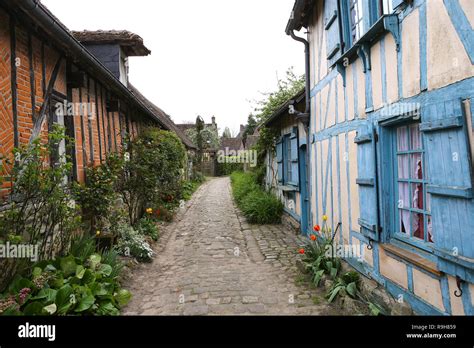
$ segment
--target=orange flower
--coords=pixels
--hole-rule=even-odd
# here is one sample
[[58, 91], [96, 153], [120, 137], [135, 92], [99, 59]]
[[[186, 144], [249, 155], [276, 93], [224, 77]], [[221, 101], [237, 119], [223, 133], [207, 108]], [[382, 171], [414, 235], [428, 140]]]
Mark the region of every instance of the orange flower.
[[313, 234], [311, 234], [310, 237], [311, 240], [314, 241], [316, 240], [316, 236]]
[[320, 226], [318, 225], [314, 225], [313, 229], [315, 229], [313, 230], [319, 232], [320, 230]]
[[306, 251], [302, 248], [300, 249], [299, 250], [299, 254], [304, 254], [305, 252]]

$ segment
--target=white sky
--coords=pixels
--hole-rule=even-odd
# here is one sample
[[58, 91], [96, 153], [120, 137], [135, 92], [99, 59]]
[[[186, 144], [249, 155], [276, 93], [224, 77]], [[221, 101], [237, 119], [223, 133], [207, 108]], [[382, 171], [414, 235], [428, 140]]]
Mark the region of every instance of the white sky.
[[200, 114], [208, 123], [214, 114], [221, 133], [227, 125], [234, 133], [238, 132], [239, 124], [245, 124], [249, 113], [253, 110], [251, 101], [262, 98], [260, 92], [269, 92], [275, 90], [277, 75], [282, 78], [288, 67], [293, 66], [297, 74], [304, 74], [304, 46], [288, 37], [284, 31], [294, 0], [144, 0], [42, 0], [44, 4], [71, 30], [124, 29], [137, 33], [144, 39], [144, 43], [152, 52], [148, 57], [131, 57], [130, 62], [130, 81], [148, 98], [168, 113], [176, 123], [194, 120]]

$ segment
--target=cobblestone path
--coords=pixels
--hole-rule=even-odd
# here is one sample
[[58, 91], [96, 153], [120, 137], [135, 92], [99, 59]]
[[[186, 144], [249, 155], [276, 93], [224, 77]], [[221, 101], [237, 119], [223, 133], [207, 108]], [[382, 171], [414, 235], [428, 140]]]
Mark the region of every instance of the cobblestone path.
[[266, 315], [313, 315], [336, 314], [326, 302], [319, 289], [309, 289], [299, 278], [295, 264], [296, 254], [299, 243], [297, 236], [280, 225], [249, 226], [232, 203], [229, 178], [215, 178], [204, 183], [178, 215], [174, 222], [166, 226], [156, 247], [157, 255], [151, 264], [141, 264], [134, 272], [126, 287], [133, 292], [133, 299], [123, 311], [123, 315]]

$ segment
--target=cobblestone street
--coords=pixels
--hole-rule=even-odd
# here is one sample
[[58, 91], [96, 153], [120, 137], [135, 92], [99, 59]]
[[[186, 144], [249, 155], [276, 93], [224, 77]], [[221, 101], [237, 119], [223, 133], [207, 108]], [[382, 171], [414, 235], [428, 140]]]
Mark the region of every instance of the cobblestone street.
[[174, 222], [166, 226], [156, 247], [157, 254], [152, 264], [140, 264], [126, 286], [133, 292], [133, 299], [123, 311], [123, 315], [229, 315], [233, 314], [312, 315], [337, 314], [325, 300], [324, 295], [319, 289], [311, 289], [302, 282], [295, 265], [296, 254], [299, 243], [296, 235], [286, 230], [280, 225], [264, 226], [248, 225], [236, 209], [232, 201], [229, 178], [214, 178], [202, 185], [187, 204], [178, 214]]

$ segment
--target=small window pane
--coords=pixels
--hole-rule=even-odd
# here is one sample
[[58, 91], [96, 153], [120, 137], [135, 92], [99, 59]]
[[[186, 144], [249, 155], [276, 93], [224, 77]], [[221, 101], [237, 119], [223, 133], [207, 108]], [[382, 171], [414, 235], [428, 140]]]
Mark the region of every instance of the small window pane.
[[408, 179], [409, 177], [409, 155], [398, 155], [398, 177], [401, 179]]
[[431, 212], [431, 195], [432, 194], [428, 193], [426, 195], [426, 210], [427, 212]]
[[411, 184], [412, 188], [411, 193], [412, 194], [411, 207], [416, 209], [423, 210], [423, 204], [424, 206], [423, 198], [424, 200], [423, 189], [423, 184], [419, 183], [415, 183], [417, 184]]
[[434, 242], [434, 240], [432, 228], [432, 217], [429, 215], [427, 215], [427, 223], [428, 237], [428, 241], [432, 243]]
[[408, 128], [406, 127], [401, 127], [397, 129], [397, 147], [398, 151], [407, 151], [408, 149]]
[[422, 158], [422, 154], [420, 153], [410, 154], [411, 162], [411, 168], [410, 166], [411, 174], [411, 178], [414, 179], [423, 179], [423, 173]]
[[399, 192], [398, 208], [409, 208], [410, 204], [409, 205], [410, 200], [409, 189], [409, 184], [407, 183], [399, 183]]
[[421, 134], [419, 130], [419, 124], [412, 124], [414, 125], [410, 125], [410, 149], [413, 150], [419, 150], [422, 148], [421, 139]]
[[411, 229], [410, 226], [410, 212], [406, 210], [402, 209], [399, 209], [399, 226], [400, 232], [408, 235], [409, 237]]
[[411, 220], [413, 235], [416, 238], [424, 240], [424, 215], [420, 213], [412, 213], [411, 216]]

